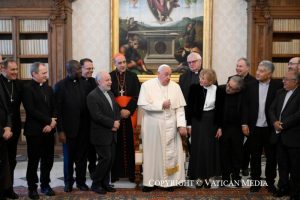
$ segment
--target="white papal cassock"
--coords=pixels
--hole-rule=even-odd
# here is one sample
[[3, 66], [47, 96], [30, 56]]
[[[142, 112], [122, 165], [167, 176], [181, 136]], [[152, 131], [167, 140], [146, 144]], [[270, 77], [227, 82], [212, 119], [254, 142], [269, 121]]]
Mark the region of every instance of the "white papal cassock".
[[[142, 84], [138, 101], [138, 105], [142, 108], [143, 112], [141, 127], [143, 150], [143, 185], [150, 187], [154, 185], [165, 187], [173, 187], [185, 181], [184, 158], [181, 136], [177, 130], [177, 127], [186, 127], [186, 122], [185, 118], [184, 107], [186, 104], [181, 90], [178, 84], [172, 81], [166, 86], [161, 85], [160, 81], [156, 78], [147, 81]], [[164, 101], [170, 99], [171, 104], [171, 108], [163, 110], [162, 106]]]

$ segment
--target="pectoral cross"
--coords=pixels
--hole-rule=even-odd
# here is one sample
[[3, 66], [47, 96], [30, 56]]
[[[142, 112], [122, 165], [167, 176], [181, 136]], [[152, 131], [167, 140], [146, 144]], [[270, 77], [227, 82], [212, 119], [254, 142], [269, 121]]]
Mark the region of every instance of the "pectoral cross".
[[120, 96], [123, 96], [125, 91], [122, 89], [120, 91]]

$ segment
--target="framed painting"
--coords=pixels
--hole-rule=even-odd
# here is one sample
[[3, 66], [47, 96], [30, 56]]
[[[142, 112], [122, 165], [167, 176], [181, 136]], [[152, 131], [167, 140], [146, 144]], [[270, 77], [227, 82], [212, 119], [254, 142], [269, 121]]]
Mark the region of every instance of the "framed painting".
[[127, 62], [128, 69], [138, 74], [139, 77], [142, 82], [153, 77], [156, 73], [158, 66], [162, 64], [166, 64], [170, 65], [174, 73], [171, 79], [178, 80], [179, 74], [188, 69], [186, 58], [189, 53], [193, 51], [199, 52], [203, 59], [203, 65], [206, 69], [211, 67], [212, 25], [212, 0], [112, 0], [112, 13], [111, 11], [112, 25], [111, 31], [112, 37], [112, 54], [121, 53], [125, 55]]

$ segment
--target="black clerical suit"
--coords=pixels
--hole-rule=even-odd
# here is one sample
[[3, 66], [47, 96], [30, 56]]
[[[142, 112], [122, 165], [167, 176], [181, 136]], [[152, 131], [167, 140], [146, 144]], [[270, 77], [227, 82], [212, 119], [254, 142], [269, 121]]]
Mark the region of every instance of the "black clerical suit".
[[[184, 96], [186, 102], [188, 101], [188, 97], [191, 85], [195, 84], [199, 84], [199, 74], [202, 68], [197, 72], [193, 72], [189, 69], [182, 74], [180, 75], [179, 80], [179, 85]], [[187, 148], [190, 155], [191, 153], [191, 149], [189, 139], [189, 137], [187, 137], [187, 138], [185, 141], [187, 145]], [[185, 106], [185, 114], [187, 114], [187, 106]]]
[[[242, 91], [231, 94], [226, 94], [226, 85], [220, 86], [220, 90], [223, 94], [222, 107], [222, 137], [220, 137], [220, 149], [222, 172], [222, 180], [226, 181], [230, 181], [230, 177], [234, 181], [240, 180], [239, 172], [242, 165], [243, 154], [242, 153], [243, 145], [243, 141], [244, 135], [242, 134], [241, 127], [242, 100], [243, 96]], [[229, 175], [232, 174], [232, 177]], [[229, 183], [224, 184], [230, 184]]]
[[19, 139], [21, 133], [22, 123], [21, 125], [20, 107], [21, 103], [22, 91], [23, 84], [21, 80], [9, 80], [1, 74], [0, 77], [0, 83], [5, 93], [7, 100], [9, 108], [12, 114], [12, 128], [13, 136], [7, 141], [8, 155], [10, 167], [12, 183], [14, 180], [14, 170], [16, 166], [16, 161], [17, 147]]
[[120, 120], [120, 115], [119, 111], [118, 106], [114, 100], [113, 94], [109, 91], [107, 92], [112, 103], [111, 105], [109, 101], [100, 88], [96, 88], [87, 96], [87, 103], [88, 107], [91, 117], [91, 134], [90, 139], [92, 144], [95, 145], [95, 148], [98, 155], [98, 162], [95, 170], [91, 177], [93, 181], [91, 188], [94, 190], [100, 187], [105, 188], [109, 187], [109, 175], [114, 161], [115, 155], [115, 151], [117, 140], [117, 133], [111, 130], [114, 125], [114, 121]]
[[66, 136], [66, 144], [63, 145], [64, 161], [65, 168], [64, 173], [64, 180], [66, 186], [72, 186], [74, 182], [73, 174], [74, 170], [74, 163], [76, 166], [76, 181], [77, 185], [84, 185], [86, 181], [87, 154], [88, 148], [88, 126], [89, 122], [88, 111], [86, 105], [86, 83], [81, 79], [73, 79], [68, 76], [64, 79], [60, 81], [56, 84], [54, 88], [56, 97], [58, 113], [58, 117], [57, 132], [64, 132]]
[[50, 172], [52, 168], [54, 160], [54, 140], [55, 128], [48, 133], [43, 132], [44, 127], [51, 124], [52, 118], [56, 118], [56, 110], [55, 105], [54, 94], [52, 88], [46, 83], [41, 84], [33, 80], [24, 85], [23, 94], [23, 103], [26, 113], [26, 118], [24, 130], [24, 135], [26, 136], [27, 146], [28, 161], [26, 178], [28, 183], [28, 187], [29, 191], [33, 191], [37, 189], [37, 184], [39, 180], [37, 173], [39, 163], [40, 161], [40, 177], [41, 187], [48, 187], [50, 182]]
[[[119, 105], [119, 110], [126, 109], [130, 111], [130, 116], [125, 119], [121, 119], [120, 123], [120, 127], [117, 133], [118, 140], [116, 152], [116, 158], [112, 170], [111, 175], [112, 183], [120, 178], [128, 177], [130, 181], [134, 182], [135, 172], [135, 160], [134, 137], [134, 131], [132, 125], [131, 117], [137, 109], [137, 102], [139, 94], [140, 88], [140, 83], [136, 74], [127, 70], [121, 75], [116, 69], [110, 73], [112, 82], [111, 90], [115, 97], [126, 96], [131, 98], [127, 105], [123, 107]], [[124, 90], [124, 94], [120, 94], [120, 90]]]
[[[243, 159], [241, 168], [244, 170], [247, 169], [248, 171], [248, 167], [250, 162], [250, 152], [249, 141], [248, 139], [244, 142], [243, 147]], [[244, 78], [244, 87], [247, 88], [247, 85], [252, 84], [250, 83], [256, 82], [256, 78], [252, 76], [248, 73]]]
[[243, 106], [242, 125], [248, 125], [250, 132], [250, 134], [248, 138], [251, 155], [250, 161], [251, 165], [251, 178], [254, 180], [261, 180], [261, 156], [264, 148], [264, 151], [267, 159], [266, 162], [265, 174], [268, 185], [273, 185], [275, 180], [276, 174], [276, 151], [274, 144], [271, 144], [270, 140], [271, 138], [272, 125], [269, 118], [268, 112], [271, 104], [275, 97], [276, 93], [278, 89], [282, 88], [282, 81], [280, 80], [270, 79], [269, 85], [266, 97], [265, 108], [264, 108], [267, 125], [267, 127], [257, 127], [256, 124], [258, 119], [259, 109], [259, 81], [257, 81], [247, 85]]
[[[93, 171], [94, 171], [96, 167], [97, 157], [96, 152], [94, 146], [90, 143], [88, 146], [87, 161], [88, 159], [88, 169], [91, 175]], [[94, 89], [98, 86], [97, 85], [95, 78], [91, 77], [88, 78], [82, 77], [81, 78], [85, 84], [86, 92], [86, 96]], [[91, 123], [87, 124], [87, 132], [89, 135], [90, 131], [90, 124]], [[87, 115], [88, 118], [87, 121], [90, 121], [90, 117], [91, 116]]]
[[5, 93], [0, 86], [0, 197], [4, 199], [4, 190], [8, 189], [8, 188], [12, 187], [12, 183], [10, 174], [10, 170], [8, 158], [7, 143], [3, 137], [4, 131], [4, 127], [12, 127], [11, 116], [11, 114], [8, 108], [7, 101], [5, 97]]
[[285, 106], [283, 109], [283, 105], [287, 92], [287, 91], [283, 89], [279, 90], [270, 108], [270, 121], [273, 125], [275, 121], [281, 121], [283, 130], [277, 134], [274, 130], [272, 137], [273, 142], [277, 142], [277, 155], [279, 174], [279, 181], [278, 185], [280, 189], [286, 190], [290, 190], [290, 195], [300, 198], [300, 173], [299, 169], [300, 163], [300, 101], [300, 87], [298, 86], [294, 91], [287, 101]]

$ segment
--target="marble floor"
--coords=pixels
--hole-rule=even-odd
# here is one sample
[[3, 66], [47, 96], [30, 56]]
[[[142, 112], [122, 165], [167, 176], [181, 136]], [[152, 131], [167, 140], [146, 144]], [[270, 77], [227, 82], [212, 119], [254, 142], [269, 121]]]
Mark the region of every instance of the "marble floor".
[[[53, 187], [64, 186], [63, 177], [63, 163], [62, 159], [58, 157], [59, 158], [55, 158], [55, 160], [53, 168], [51, 172], [51, 181], [50, 185]], [[19, 160], [16, 167], [15, 174], [14, 187], [21, 186], [27, 187], [26, 176], [27, 161], [26, 158], [20, 159], [22, 158], [17, 159]], [[114, 183], [115, 188], [134, 188], [135, 184], [128, 181], [128, 179], [124, 179]], [[91, 181], [88, 171], [87, 174], [87, 182], [86, 182], [88, 186], [91, 186]], [[265, 163], [263, 160], [262, 166], [263, 172], [262, 177], [264, 177], [264, 171]], [[249, 177], [242, 177], [245, 181], [250, 178]], [[219, 188], [216, 186], [212, 186], [212, 188]], [[218, 180], [218, 177], [215, 179]]]

